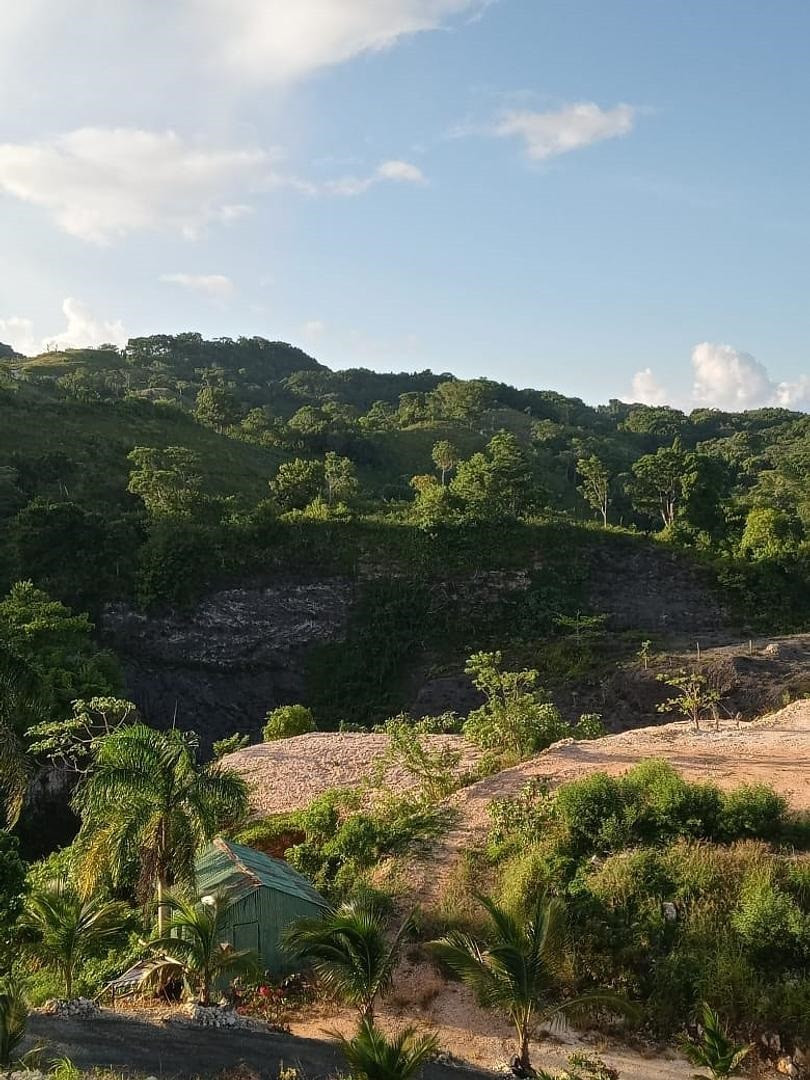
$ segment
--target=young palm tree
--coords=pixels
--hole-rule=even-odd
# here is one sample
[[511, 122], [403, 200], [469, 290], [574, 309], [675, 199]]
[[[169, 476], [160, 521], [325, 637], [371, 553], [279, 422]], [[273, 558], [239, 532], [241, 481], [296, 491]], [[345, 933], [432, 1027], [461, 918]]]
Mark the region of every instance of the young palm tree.
[[387, 941], [379, 911], [370, 900], [362, 899], [347, 902], [320, 917], [306, 918], [297, 921], [282, 934], [284, 949], [309, 962], [326, 989], [359, 1010], [361, 1023], [373, 1023], [375, 999], [389, 989], [404, 938], [413, 927], [412, 918], [406, 919], [391, 942]]
[[0, 1067], [8, 1069], [12, 1063], [12, 1056], [21, 1044], [26, 1031], [29, 1010], [22, 984], [11, 976], [0, 981]]
[[33, 892], [28, 899], [21, 924], [33, 937], [31, 949], [41, 959], [58, 970], [62, 978], [65, 998], [72, 999], [75, 974], [78, 963], [96, 951], [98, 947], [121, 931], [125, 924], [128, 912], [126, 904], [105, 899], [99, 896], [84, 898], [63, 880], [57, 880]]
[[159, 954], [149, 965], [143, 981], [164, 983], [173, 978], [181, 978], [190, 993], [195, 994], [199, 1003], [205, 1006], [210, 1005], [212, 988], [222, 975], [234, 977], [259, 968], [259, 957], [250, 950], [235, 950], [225, 939], [225, 916], [227, 909], [227, 895], [221, 892], [198, 901], [175, 896], [167, 896], [167, 905], [172, 913], [165, 936], [159, 936], [149, 944]]
[[120, 882], [135, 860], [139, 873], [139, 894], [144, 903], [157, 890], [159, 936], [165, 935], [166, 923], [165, 893], [172, 885], [193, 881], [194, 858], [199, 848], [212, 839], [219, 831], [243, 818], [247, 808], [247, 791], [244, 781], [234, 773], [220, 769], [217, 765], [199, 766], [190, 736], [177, 730], [158, 731], [139, 723], [115, 731], [103, 740], [97, 752], [94, 771], [78, 786], [72, 803], [81, 816], [79, 881], [83, 891], [90, 892], [105, 874], [115, 883]]
[[486, 897], [477, 897], [490, 917], [489, 943], [480, 943], [467, 934], [453, 932], [430, 944], [434, 954], [476, 992], [483, 1005], [505, 1011], [515, 1028], [518, 1040], [520, 1068], [527, 1073], [531, 1071], [529, 1042], [538, 1024], [551, 1021], [557, 1016], [582, 1014], [605, 1005], [616, 1011], [628, 1012], [628, 1004], [614, 994], [593, 993], [566, 1000], [560, 994], [567, 980], [569, 947], [564, 908], [560, 901], [539, 894], [527, 918], [519, 918]]
[[435, 1052], [438, 1046], [438, 1040], [435, 1034], [418, 1035], [414, 1028], [408, 1027], [390, 1040], [367, 1019], [362, 1022], [358, 1033], [350, 1040], [339, 1034], [336, 1038], [350, 1069], [353, 1080], [411, 1080], [419, 1073], [426, 1062]]
[[[700, 1043], [686, 1041], [682, 1044], [683, 1052], [691, 1064], [706, 1069], [712, 1080], [719, 1080], [736, 1075], [740, 1064], [751, 1053], [752, 1046], [734, 1043], [726, 1033], [718, 1015], [705, 1001], [702, 1007], [702, 1034]], [[706, 1080], [702, 1074], [696, 1074], [695, 1080]]]

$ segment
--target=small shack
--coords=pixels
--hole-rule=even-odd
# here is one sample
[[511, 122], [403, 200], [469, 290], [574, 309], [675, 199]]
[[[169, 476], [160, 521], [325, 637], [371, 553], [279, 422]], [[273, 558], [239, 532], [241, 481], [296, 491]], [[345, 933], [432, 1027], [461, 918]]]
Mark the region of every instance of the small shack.
[[328, 906], [327, 902], [304, 877], [282, 860], [264, 854], [254, 849], [218, 838], [198, 856], [195, 869], [198, 895], [203, 896], [221, 891], [227, 893], [228, 905], [225, 923], [227, 940], [237, 949], [251, 949], [257, 953], [264, 969], [275, 975], [290, 971], [291, 964], [280, 945], [281, 931], [298, 918], [320, 915]]

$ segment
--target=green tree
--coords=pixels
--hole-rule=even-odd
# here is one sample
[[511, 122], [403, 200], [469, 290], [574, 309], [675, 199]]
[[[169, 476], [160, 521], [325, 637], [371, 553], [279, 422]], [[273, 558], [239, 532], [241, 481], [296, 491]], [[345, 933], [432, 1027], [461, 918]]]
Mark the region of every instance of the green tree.
[[748, 514], [740, 543], [740, 553], [753, 561], [764, 561], [785, 562], [796, 556], [798, 552], [800, 539], [800, 527], [796, 519], [783, 510], [764, 507], [754, 507]]
[[403, 943], [414, 926], [411, 917], [405, 920], [392, 940], [388, 942], [378, 907], [370, 900], [362, 898], [349, 901], [319, 917], [300, 919], [283, 932], [282, 939], [285, 950], [310, 964], [326, 990], [358, 1010], [361, 1022], [373, 1023], [375, 1000], [390, 988]]
[[304, 508], [322, 492], [324, 484], [324, 466], [321, 461], [296, 458], [280, 465], [274, 478], [270, 480], [269, 485], [272, 493], [281, 508], [285, 511]]
[[174, 729], [162, 733], [139, 723], [120, 728], [102, 741], [95, 754], [95, 769], [79, 784], [72, 801], [82, 820], [78, 841], [80, 854], [79, 881], [83, 895], [90, 895], [106, 875], [115, 884], [121, 883], [136, 864], [139, 894], [144, 902], [157, 890], [159, 936], [164, 936], [166, 916], [164, 896], [172, 885], [193, 881], [195, 853], [222, 829], [241, 820], [247, 811], [247, 790], [242, 778], [215, 765], [198, 765], [194, 742], [188, 734]]
[[156, 982], [161, 985], [174, 978], [182, 979], [188, 993], [195, 994], [200, 1005], [207, 1006], [211, 1004], [212, 989], [223, 976], [233, 978], [259, 969], [258, 955], [250, 950], [237, 950], [227, 940], [227, 914], [229, 906], [227, 893], [222, 892], [196, 899], [189, 899], [174, 895], [166, 897], [166, 906], [172, 913], [164, 932], [150, 942], [150, 947], [156, 955], [149, 963], [143, 982]]
[[232, 390], [224, 385], [207, 385], [200, 388], [196, 396], [195, 406], [193, 411], [195, 419], [200, 423], [210, 426], [221, 433], [227, 428], [236, 423], [239, 418], [239, 402]]
[[356, 493], [358, 486], [355, 467], [350, 459], [339, 455], [333, 451], [328, 451], [324, 459], [323, 470], [325, 491], [327, 502], [330, 506], [337, 501], [342, 502], [348, 500]]
[[494, 486], [494, 492], [501, 515], [515, 517], [527, 507], [530, 501], [530, 491], [532, 483], [532, 476], [526, 455], [518, 439], [513, 433], [503, 430], [494, 435], [487, 445], [486, 453], [490, 463]]
[[31, 936], [30, 948], [38, 958], [58, 971], [62, 980], [64, 995], [68, 1000], [73, 998], [75, 976], [79, 964], [97, 953], [101, 947], [119, 935], [126, 924], [129, 909], [121, 902], [107, 899], [99, 895], [83, 897], [62, 879], [34, 890], [28, 898], [21, 925]]
[[435, 1034], [418, 1034], [415, 1028], [408, 1027], [389, 1038], [369, 1021], [364, 1019], [358, 1032], [350, 1039], [338, 1034], [337, 1041], [347, 1063], [353, 1080], [413, 1080], [438, 1049], [438, 1040]]
[[18, 839], [7, 831], [0, 829], [0, 974], [6, 971], [17, 954], [17, 921], [23, 910], [26, 881], [26, 867], [20, 856]]
[[[707, 1071], [711, 1080], [721, 1080], [738, 1074], [740, 1065], [751, 1052], [753, 1046], [735, 1043], [727, 1034], [718, 1015], [705, 1001], [702, 1006], [701, 1023], [702, 1030], [699, 1042], [685, 1041], [681, 1044], [684, 1053], [690, 1063]], [[705, 1080], [705, 1074], [696, 1074], [695, 1080]]]
[[[112, 654], [98, 648], [93, 639], [93, 625], [85, 614], [76, 614], [30, 582], [17, 582], [0, 602], [0, 670], [11, 677], [0, 688], [0, 713], [18, 736], [46, 713], [60, 716], [74, 699], [114, 693], [120, 685], [120, 671]], [[19, 718], [15, 722], [9, 719], [13, 714]]]
[[660, 448], [654, 453], [639, 458], [632, 466], [632, 478], [628, 487], [632, 503], [639, 512], [652, 516], [660, 515], [664, 527], [673, 526], [683, 497], [683, 486], [686, 467], [686, 456], [676, 441], [671, 447]]
[[718, 704], [721, 695], [718, 690], [711, 687], [706, 676], [696, 671], [681, 671], [670, 675], [658, 675], [657, 680], [675, 689], [678, 693], [657, 707], [659, 712], [669, 712], [676, 711], [692, 722], [696, 731], [700, 730], [701, 719]]
[[133, 723], [139, 718], [136, 706], [131, 702], [118, 698], [97, 696], [88, 700], [78, 699], [72, 702], [70, 716], [35, 724], [28, 729], [31, 754], [45, 758], [70, 771], [85, 774], [93, 767], [95, 755], [103, 739], [126, 724]]
[[439, 471], [441, 476], [441, 483], [443, 487], [446, 485], [448, 475], [456, 466], [460, 458], [459, 452], [453, 444], [448, 440], [439, 440], [434, 445], [432, 451], [432, 459], [434, 464]]
[[602, 516], [603, 526], [607, 528], [610, 499], [611, 475], [606, 464], [595, 455], [578, 459], [577, 469], [582, 481], [578, 489], [590, 507]]
[[458, 512], [456, 502], [450, 489], [444, 486], [432, 475], [419, 475], [412, 478], [409, 485], [417, 492], [411, 510], [412, 521], [421, 528], [429, 530], [458, 521]]
[[537, 687], [539, 672], [529, 669], [513, 672], [503, 671], [501, 652], [477, 652], [468, 659], [465, 669], [475, 686], [485, 697], [485, 704], [470, 713], [464, 725], [464, 734], [472, 741], [486, 749], [506, 749], [521, 759], [573, 733], [546, 694]]
[[202, 478], [199, 472], [199, 457], [186, 447], [170, 446], [165, 448], [137, 446], [127, 456], [132, 465], [127, 491], [141, 497], [148, 513], [155, 517], [168, 516], [189, 517], [202, 500]]
[[471, 429], [487, 409], [491, 407], [494, 399], [493, 386], [487, 380], [481, 379], [467, 381], [452, 379], [440, 383], [432, 393], [428, 395], [428, 407], [433, 415], [441, 419], [458, 420], [467, 423]]
[[539, 893], [527, 915], [513, 914], [484, 896], [477, 897], [489, 916], [489, 929], [484, 943], [457, 930], [432, 943], [433, 954], [474, 990], [484, 1006], [505, 1012], [516, 1030], [520, 1067], [530, 1072], [530, 1041], [539, 1024], [547, 1024], [560, 1016], [573, 1017], [605, 1007], [615, 1011], [627, 1011], [627, 1005], [614, 994], [594, 993], [572, 997], [563, 996], [571, 982], [569, 964], [571, 949], [562, 902]]

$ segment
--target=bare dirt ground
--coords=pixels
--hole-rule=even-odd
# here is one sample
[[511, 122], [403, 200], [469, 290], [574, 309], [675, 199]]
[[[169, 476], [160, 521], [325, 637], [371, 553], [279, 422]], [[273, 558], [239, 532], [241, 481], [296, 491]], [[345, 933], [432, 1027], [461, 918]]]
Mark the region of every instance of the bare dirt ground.
[[439, 901], [453, 868], [463, 853], [483, 843], [490, 823], [488, 808], [493, 799], [514, 796], [528, 780], [544, 779], [554, 786], [597, 771], [618, 775], [643, 759], [658, 758], [671, 762], [687, 779], [709, 781], [726, 788], [746, 783], [762, 782], [770, 784], [797, 809], [810, 810], [810, 700], [796, 702], [770, 716], [748, 723], [721, 722], [719, 731], [711, 727], [698, 733], [685, 721], [624, 732], [588, 742], [563, 741], [526, 762], [496, 774], [459, 791], [451, 800], [459, 812], [458, 821], [437, 843], [432, 852], [414, 868], [413, 888], [423, 906]]
[[[249, 786], [252, 813], [257, 817], [305, 808], [318, 796], [332, 788], [354, 788], [371, 779], [378, 765], [388, 749], [390, 741], [388, 735], [328, 732], [309, 734], [248, 747], [223, 759], [224, 765], [240, 773]], [[430, 735], [423, 738], [432, 750], [451, 749], [461, 753], [460, 770], [471, 769], [481, 755], [464, 737], [452, 735]], [[416, 780], [402, 769], [389, 767], [384, 774], [384, 787], [399, 793], [415, 786]]]

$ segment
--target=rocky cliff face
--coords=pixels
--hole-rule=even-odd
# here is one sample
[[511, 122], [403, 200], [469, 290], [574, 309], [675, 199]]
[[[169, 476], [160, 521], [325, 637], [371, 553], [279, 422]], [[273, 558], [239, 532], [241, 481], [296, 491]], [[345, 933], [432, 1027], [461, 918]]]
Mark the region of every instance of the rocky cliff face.
[[236, 730], [257, 734], [268, 708], [303, 698], [305, 653], [313, 646], [342, 637], [353, 598], [353, 583], [346, 579], [334, 577], [317, 579], [284, 578], [260, 586], [228, 589], [211, 594], [190, 611], [146, 616], [123, 604], [108, 608], [102, 623], [103, 636], [122, 661], [128, 694], [151, 722], [165, 727], [173, 722], [200, 733], [204, 746]]

